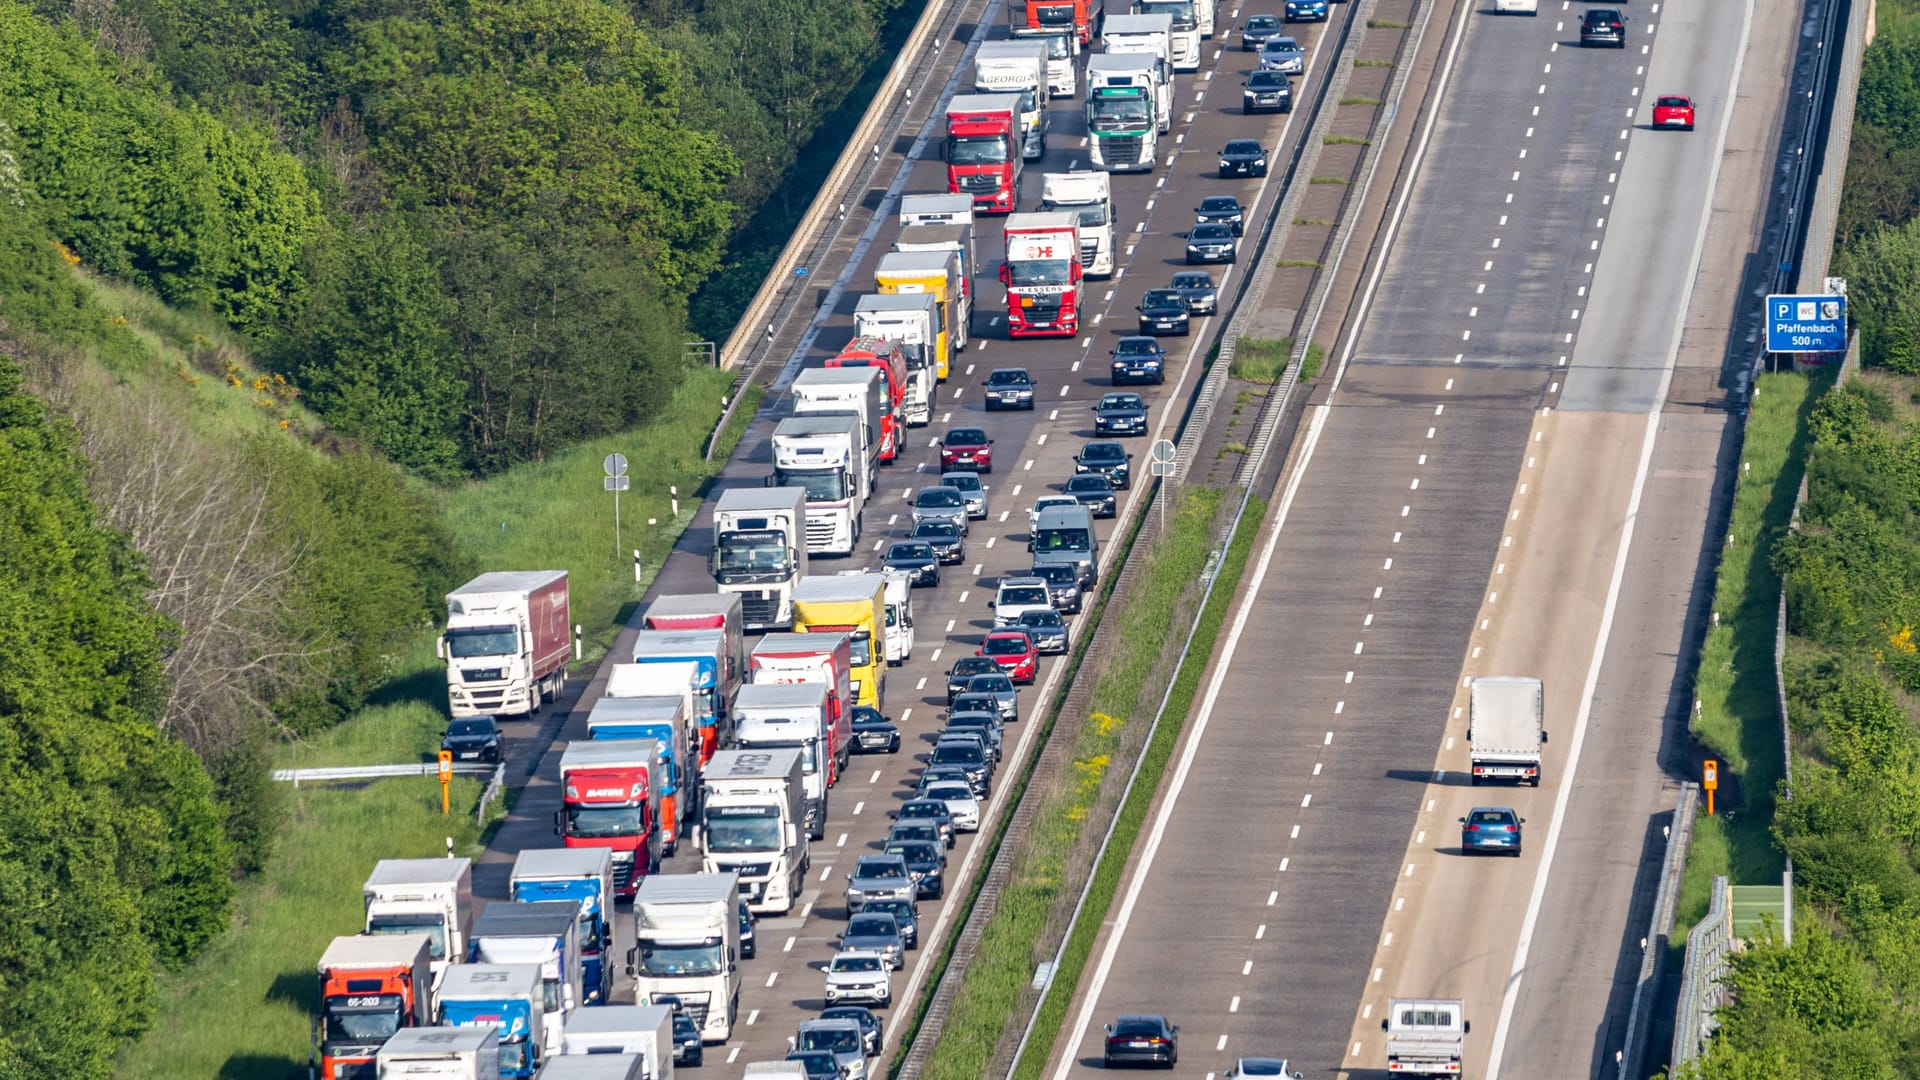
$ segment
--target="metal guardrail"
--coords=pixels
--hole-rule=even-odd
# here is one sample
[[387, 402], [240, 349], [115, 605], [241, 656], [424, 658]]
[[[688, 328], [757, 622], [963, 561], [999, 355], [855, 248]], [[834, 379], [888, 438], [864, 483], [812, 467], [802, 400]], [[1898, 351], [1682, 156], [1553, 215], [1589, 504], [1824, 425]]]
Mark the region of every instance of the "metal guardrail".
[[1727, 999], [1722, 980], [1727, 971], [1734, 941], [1732, 929], [1730, 889], [1727, 877], [1717, 875], [1713, 880], [1710, 907], [1706, 917], [1690, 931], [1688, 936], [1670, 1064], [1676, 1067], [1699, 1056], [1716, 1026], [1712, 1018], [1712, 1011]]
[[[276, 770], [271, 774], [273, 780], [292, 783], [297, 787], [304, 783], [323, 783], [410, 776], [437, 776], [440, 765], [436, 762], [390, 765], [365, 765]], [[476, 775], [499, 772], [501, 765], [474, 763], [457, 763], [450, 767], [455, 774]]]
[[1667, 832], [1667, 848], [1647, 934], [1642, 940], [1642, 959], [1628, 1013], [1628, 1021], [1616, 1074], [1617, 1080], [1637, 1080], [1645, 1076], [1644, 1059], [1653, 1008], [1660, 989], [1679, 891], [1682, 885], [1699, 799], [1699, 785], [1684, 781]]

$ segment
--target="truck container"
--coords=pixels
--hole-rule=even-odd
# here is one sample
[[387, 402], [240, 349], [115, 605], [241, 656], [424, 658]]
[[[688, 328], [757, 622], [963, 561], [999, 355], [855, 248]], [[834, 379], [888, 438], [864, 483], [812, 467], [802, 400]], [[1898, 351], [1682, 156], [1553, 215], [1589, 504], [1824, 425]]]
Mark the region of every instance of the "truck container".
[[903, 227], [925, 224], [972, 224], [974, 205], [971, 197], [950, 192], [946, 193], [911, 194], [900, 196], [897, 216]]
[[1105, 14], [1102, 0], [1010, 0], [1007, 6], [1010, 33], [1020, 36], [1070, 30], [1082, 47], [1090, 46]]
[[646, 1075], [655, 1080], [673, 1080], [672, 1008], [665, 1006], [614, 1005], [588, 1010], [578, 1010], [569, 1018], [563, 1030], [563, 1051], [567, 1055], [635, 1054], [643, 1060]]
[[539, 1080], [649, 1080], [653, 1075], [646, 1070], [646, 1063], [640, 1055], [628, 1053], [601, 1053], [597, 1054], [564, 1055], [547, 1061], [538, 1074]]
[[436, 986], [448, 965], [464, 956], [474, 911], [470, 858], [450, 858], [389, 859], [379, 861], [363, 885], [364, 931], [369, 935], [426, 933], [430, 937], [433, 979]]
[[855, 703], [851, 687], [851, 644], [845, 634], [813, 633], [766, 634], [748, 657], [753, 681], [759, 683], [824, 683], [827, 689], [828, 727], [825, 743], [827, 783], [835, 784], [849, 757], [851, 740], [851, 711]]
[[[745, 680], [746, 663], [744, 606], [740, 596], [730, 593], [663, 594], [650, 602], [643, 615], [642, 628], [653, 630], [719, 630], [724, 633], [726, 646], [723, 658], [726, 665], [725, 675], [728, 685], [737, 686]], [[721, 709], [727, 708], [728, 702], [719, 702]]]
[[322, 1078], [364, 1076], [383, 1043], [401, 1029], [433, 1023], [431, 939], [426, 932], [401, 935], [360, 935], [335, 937], [318, 961], [320, 1012], [314, 1023], [313, 1044]]
[[864, 447], [870, 466], [889, 463], [897, 456], [898, 447], [883, 440], [886, 430], [883, 419], [891, 410], [891, 403], [880, 372], [871, 368], [809, 368], [800, 372], [791, 383], [790, 394], [794, 415], [852, 415], [860, 420], [865, 441]]
[[977, 263], [977, 255], [974, 224], [970, 220], [948, 223], [903, 224], [893, 242], [892, 251], [901, 253], [954, 251], [959, 255], [959, 272], [962, 295], [966, 297], [970, 309], [974, 304], [972, 281]]
[[852, 703], [880, 708], [884, 697], [886, 670], [884, 659], [885, 635], [885, 580], [880, 574], [868, 572], [845, 575], [814, 576], [802, 581], [795, 593], [795, 634], [844, 634], [848, 640]]
[[904, 352], [886, 338], [857, 335], [824, 363], [827, 369], [868, 368], [881, 373], [882, 399], [886, 404], [881, 413], [882, 458], [889, 461], [897, 457], [903, 444], [907, 367]]
[[1470, 783], [1477, 785], [1484, 782], [1505, 781], [1539, 786], [1542, 770], [1542, 745], [1548, 739], [1544, 727], [1543, 684], [1539, 678], [1516, 676], [1489, 676], [1474, 679], [1470, 688], [1469, 719]]
[[977, 213], [1009, 213], [1015, 211], [1023, 156], [1017, 151], [1021, 140], [1021, 100], [1018, 94], [964, 94], [951, 97], [946, 114], [946, 136], [942, 155], [947, 164], [948, 191], [973, 196]]
[[791, 628], [791, 589], [807, 573], [806, 516], [807, 491], [791, 487], [750, 488], [736, 487], [721, 491], [715, 507], [709, 569], [721, 594], [739, 596], [742, 607], [742, 625], [745, 630], [762, 631]]
[[970, 335], [972, 305], [971, 292], [960, 253], [952, 251], [889, 252], [882, 255], [875, 269], [876, 289], [883, 294], [928, 294], [939, 304], [945, 344], [936, 351], [941, 364], [936, 373], [941, 382], [948, 378], [952, 365], [966, 348]]
[[[1200, 63], [1200, 32], [1195, 0], [1134, 0], [1131, 16], [1115, 16], [1103, 30], [1103, 39], [1110, 41], [1115, 29], [1113, 23], [1118, 20], [1163, 15], [1170, 17], [1167, 32], [1167, 58], [1177, 72], [1197, 71]], [[1106, 44], [1107, 51], [1126, 51], [1113, 49], [1111, 44]], [[1123, 23], [1121, 32], [1126, 33], [1127, 24]]]
[[590, 740], [651, 739], [657, 744], [660, 756], [657, 780], [661, 795], [660, 829], [663, 854], [670, 855], [676, 850], [683, 819], [691, 813], [693, 765], [691, 749], [699, 740], [698, 724], [692, 711], [691, 670], [694, 664], [614, 664], [603, 694], [588, 713], [587, 727]]
[[544, 1013], [541, 968], [534, 964], [459, 964], [450, 969], [440, 988], [437, 1023], [451, 1027], [490, 1027], [497, 1032], [500, 1077], [524, 1078], [534, 1076], [545, 1043], [540, 1026]]
[[584, 979], [579, 934], [580, 907], [577, 901], [491, 903], [476, 921], [468, 963], [507, 964], [538, 964], [542, 978], [541, 1057], [559, 1054], [563, 1021], [584, 999]]
[[921, 426], [929, 423], [938, 380], [945, 340], [938, 305], [930, 295], [896, 295], [866, 294], [857, 299], [854, 314], [856, 332], [891, 340], [902, 352], [907, 364], [906, 390], [903, 401], [904, 416], [909, 425]]
[[1081, 282], [1079, 214], [1066, 212], [1016, 213], [1008, 216], [1004, 236], [1006, 256], [999, 277], [1006, 290], [1008, 330], [1011, 337], [1075, 336], [1079, 329]]
[[1022, 158], [1037, 161], [1044, 156], [1049, 128], [1046, 100], [1050, 95], [1048, 87], [1047, 46], [1043, 41], [1012, 39], [980, 43], [975, 52], [973, 89], [976, 94], [1014, 93], [1021, 96]]
[[1098, 278], [1112, 277], [1114, 270], [1114, 231], [1110, 179], [1107, 173], [1095, 170], [1080, 170], [1071, 172], [1043, 174], [1042, 211], [1076, 213], [1079, 224], [1079, 258], [1084, 274]]
[[605, 954], [612, 941], [612, 917], [615, 904], [611, 852], [604, 848], [564, 848], [556, 849], [524, 849], [517, 855], [510, 877], [511, 897], [517, 902], [573, 901], [580, 907], [578, 936], [582, 959], [584, 998], [585, 1004], [603, 1004], [611, 998], [614, 966], [606, 962]]
[[850, 555], [857, 549], [863, 528], [864, 505], [871, 492], [872, 474], [870, 459], [864, 454], [860, 418], [849, 414], [795, 415], [778, 421], [771, 442], [774, 469], [767, 482], [780, 488], [799, 488], [805, 490], [805, 545], [808, 555]]
[[786, 914], [798, 900], [810, 862], [800, 749], [789, 748], [723, 750], [703, 778], [704, 870], [710, 873], [735, 873], [740, 893], [753, 911]]
[[697, 737], [690, 749], [697, 769], [727, 739], [726, 710], [720, 701], [730, 699], [733, 688], [729, 675], [732, 665], [728, 662], [730, 644], [723, 629], [702, 630], [640, 630], [635, 636], [632, 655], [635, 664], [678, 664], [691, 662], [696, 665], [693, 687], [694, 719]]
[[741, 687], [736, 696], [736, 746], [743, 750], [767, 751], [793, 748], [800, 756], [803, 796], [802, 822], [810, 839], [823, 840], [827, 807], [827, 779], [831, 767], [828, 686], [822, 682], [781, 684], [756, 683]]
[[556, 814], [555, 828], [567, 848], [596, 847], [610, 849], [616, 897], [631, 898], [641, 879], [658, 871], [661, 846], [659, 827], [660, 808], [658, 746], [648, 739], [624, 739], [607, 741], [573, 743], [562, 753], [560, 772], [563, 806]]
[[1090, 161], [1095, 167], [1109, 172], [1153, 170], [1158, 158], [1157, 137], [1161, 129], [1158, 115], [1166, 102], [1155, 73], [1161, 62], [1150, 56], [1095, 54], [1087, 62], [1087, 123], [1090, 134]]
[[500, 1056], [497, 1031], [489, 1026], [479, 1027], [417, 1027], [398, 1032], [379, 1049], [377, 1059], [377, 1080], [498, 1080]]
[[[448, 627], [437, 643], [437, 654], [445, 660], [450, 714], [455, 718], [484, 715], [531, 715], [545, 702], [557, 699], [563, 691], [571, 638], [579, 633], [570, 627], [568, 580], [566, 570], [484, 573], [446, 596]], [[577, 639], [572, 646], [572, 656], [578, 658]]]
[[633, 902], [634, 941], [628, 967], [636, 982], [636, 1004], [652, 1005], [654, 995], [677, 995], [681, 1008], [701, 1031], [703, 1042], [720, 1043], [729, 1039], [737, 1012], [740, 983], [738, 885], [735, 873], [660, 875], [647, 880]]
[[1393, 1075], [1424, 1076], [1460, 1076], [1465, 1038], [1471, 1027], [1463, 1016], [1463, 1002], [1459, 1000], [1409, 999], [1390, 999], [1387, 1016], [1382, 1018], [1381, 1027], [1387, 1034], [1387, 1072]]
[[1155, 129], [1158, 134], [1165, 135], [1170, 131], [1175, 89], [1174, 70], [1168, 54], [1168, 35], [1162, 32], [1168, 21], [1165, 15], [1124, 16], [1132, 25], [1110, 30], [1105, 52], [1089, 60], [1089, 86], [1116, 87], [1146, 85], [1153, 90]]
[[905, 570], [883, 569], [871, 572], [881, 575], [884, 584], [885, 620], [885, 660], [891, 666], [901, 666], [911, 657], [915, 644], [912, 579]]

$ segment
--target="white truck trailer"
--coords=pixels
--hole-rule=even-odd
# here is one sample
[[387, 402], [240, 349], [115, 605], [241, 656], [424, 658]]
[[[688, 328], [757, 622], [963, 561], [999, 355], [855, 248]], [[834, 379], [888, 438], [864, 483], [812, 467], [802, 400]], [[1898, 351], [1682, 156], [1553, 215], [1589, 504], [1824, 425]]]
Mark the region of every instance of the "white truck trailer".
[[806, 491], [806, 547], [809, 555], [848, 555], [855, 551], [861, 536], [865, 503], [872, 490], [871, 462], [862, 451], [861, 420], [850, 414], [795, 415], [779, 421], [772, 438], [774, 470], [769, 482], [780, 487], [799, 487]]
[[1072, 172], [1043, 174], [1041, 210], [1048, 212], [1073, 212], [1079, 216], [1079, 257], [1085, 275], [1102, 278], [1111, 277], [1114, 271], [1114, 231], [1110, 176], [1105, 171], [1081, 170]]
[[810, 865], [800, 749], [787, 747], [722, 750], [716, 753], [703, 774], [702, 800], [704, 857], [703, 868], [709, 873], [738, 874], [738, 887], [753, 911], [780, 914], [788, 912], [797, 900]]
[[385, 859], [378, 862], [363, 885], [364, 927], [365, 933], [399, 935], [425, 932], [431, 940], [432, 975], [437, 987], [449, 964], [465, 960], [474, 913], [470, 858]]
[[1469, 720], [1470, 783], [1477, 785], [1486, 782], [1504, 781], [1539, 786], [1542, 770], [1542, 746], [1547, 740], [1543, 711], [1543, 684], [1539, 678], [1520, 676], [1488, 676], [1474, 679], [1470, 687]]
[[740, 596], [744, 629], [761, 631], [792, 627], [792, 591], [807, 571], [807, 491], [799, 487], [735, 488], [724, 489], [717, 500], [713, 520], [713, 543], [708, 565], [720, 592]]
[[737, 873], [716, 873], [653, 875], [643, 881], [632, 905], [635, 945], [629, 954], [629, 969], [636, 981], [636, 1004], [652, 1005], [654, 994], [675, 995], [707, 1043], [723, 1043], [730, 1037], [738, 1008], [741, 977], [739, 949], [739, 886]]
[[631, 1054], [640, 1056], [649, 1080], [673, 1080], [672, 1008], [665, 1006], [609, 1005], [596, 1008], [578, 1010], [569, 1017], [563, 1031], [563, 1055]]
[[408, 1027], [399, 1030], [383, 1044], [376, 1057], [377, 1080], [500, 1080], [500, 1065], [497, 1029], [491, 1026], [479, 1027]]

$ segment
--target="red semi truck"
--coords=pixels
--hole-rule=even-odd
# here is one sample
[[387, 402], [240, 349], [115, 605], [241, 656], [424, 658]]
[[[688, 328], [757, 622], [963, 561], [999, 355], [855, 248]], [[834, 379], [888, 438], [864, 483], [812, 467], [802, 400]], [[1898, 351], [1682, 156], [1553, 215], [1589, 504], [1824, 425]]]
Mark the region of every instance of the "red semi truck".
[[326, 1080], [373, 1076], [377, 1052], [387, 1039], [403, 1027], [428, 1025], [433, 1022], [431, 938], [423, 932], [403, 935], [367, 934], [335, 937], [318, 962], [321, 1009], [313, 1030], [314, 1053], [319, 1062], [319, 1076]]
[[[907, 363], [905, 355], [899, 347], [889, 340], [875, 336], [863, 335], [856, 337], [825, 363], [826, 368], [870, 368], [881, 372], [882, 392], [888, 407], [882, 411], [882, 447], [893, 447], [895, 457], [904, 443], [906, 425], [904, 418], [907, 381]], [[883, 459], [892, 459], [883, 451]]]
[[947, 136], [942, 153], [947, 165], [949, 193], [966, 193], [974, 199], [976, 213], [1011, 213], [1015, 210], [1022, 163], [1021, 144], [1022, 99], [1019, 94], [965, 94], [952, 97], [947, 110]]
[[750, 654], [751, 681], [756, 684], [786, 684], [825, 683], [828, 689], [827, 783], [833, 785], [848, 761], [852, 736], [851, 713], [855, 700], [851, 687], [851, 643], [846, 633], [775, 633], [765, 635]]
[[1017, 36], [1052, 33], [1072, 30], [1084, 48], [1091, 45], [1095, 32], [1103, 18], [1103, 3], [1099, 0], [1010, 0], [1007, 8], [1011, 33]]
[[1073, 336], [1078, 332], [1082, 273], [1080, 261], [1079, 215], [1068, 211], [1010, 214], [1005, 227], [1006, 260], [999, 275], [1007, 290], [1008, 324], [1010, 337]]
[[606, 847], [612, 851], [615, 894], [621, 899], [632, 899], [642, 878], [658, 870], [663, 840], [660, 827], [662, 785], [654, 773], [659, 767], [659, 745], [652, 739], [619, 739], [607, 741], [575, 742], [564, 752], [559, 766], [564, 808], [556, 813], [555, 829], [566, 847]]

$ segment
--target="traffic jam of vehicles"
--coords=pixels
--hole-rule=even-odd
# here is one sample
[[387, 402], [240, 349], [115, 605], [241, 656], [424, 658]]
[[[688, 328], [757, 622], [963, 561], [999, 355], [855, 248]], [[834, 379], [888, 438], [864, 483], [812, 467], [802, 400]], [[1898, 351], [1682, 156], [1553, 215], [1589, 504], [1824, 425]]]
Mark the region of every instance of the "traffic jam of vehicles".
[[[1175, 78], [1201, 68], [1202, 41], [1235, 33], [1206, 0], [1137, 0], [1129, 11], [1102, 11], [1097, 0], [1018, 0], [1006, 39], [983, 42], [940, 117], [945, 190], [904, 192], [870, 275], [849, 281], [852, 339], [830, 355], [807, 357], [774, 410], [763, 484], [722, 486], [711, 507], [710, 591], [657, 595], [642, 605], [632, 651], [607, 668], [605, 692], [585, 710], [585, 735], [556, 745], [561, 796], [550, 847], [516, 854], [510, 901], [475, 907], [468, 859], [395, 859], [377, 863], [364, 887], [366, 920], [322, 955], [313, 1063], [326, 1079], [411, 1075], [546, 1077], [661, 1077], [706, 1064], [759, 1013], [741, 1005], [757, 956], [793, 949], [760, 928], [828, 919], [828, 944], [806, 969], [817, 1014], [799, 1022], [781, 1059], [727, 1060], [729, 1075], [862, 1080], [885, 1048], [912, 969], [961, 870], [961, 839], [984, 828], [1054, 659], [1071, 653], [1102, 576], [1102, 532], [1143, 482], [1158, 405], [1185, 370], [1160, 339], [1203, 336], [1244, 247], [1260, 235], [1253, 209], [1267, 172], [1266, 120], [1216, 151], [1178, 146]], [[488, 572], [448, 596], [446, 763], [492, 765], [503, 760], [500, 720], [531, 716], [558, 698], [579, 647], [562, 570]], [[1132, 277], [1111, 174], [1172, 172], [1177, 162], [1212, 186], [1180, 223], [1169, 268], [1126, 281], [1139, 317], [1099, 330], [1088, 282]], [[995, 447], [993, 413], [1049, 414], [1065, 391], [1022, 360], [1025, 339], [1084, 339], [1097, 332], [1108, 342], [1068, 428], [1082, 439], [1061, 475], [1041, 476]], [[1248, 78], [1244, 112], [1290, 111], [1308, 47], [1280, 30], [1299, 5], [1275, 0], [1275, 14], [1252, 15], [1226, 63]], [[831, 861], [826, 837], [840, 787], [867, 754], [896, 774], [885, 838]], [[916, 607], [929, 590], [960, 590], [991, 617], [939, 643], [941, 673], [912, 685], [888, 672], [916, 660]], [[1133, 1016], [1116, 1026], [1109, 1062], [1174, 1062], [1178, 1028], [1164, 1022], [1149, 1035]], [[1042, 160], [1072, 112], [1084, 115], [1086, 138], [1071, 167], [1023, 184], [1024, 163]], [[903, 703], [945, 700], [938, 732], [912, 735], [892, 718]], [[979, 326], [989, 326], [994, 363], [962, 362]], [[980, 266], [977, 240], [992, 228], [1005, 258]], [[999, 540], [994, 576], [962, 573]], [[997, 278], [1005, 306], [975, 303]]]

